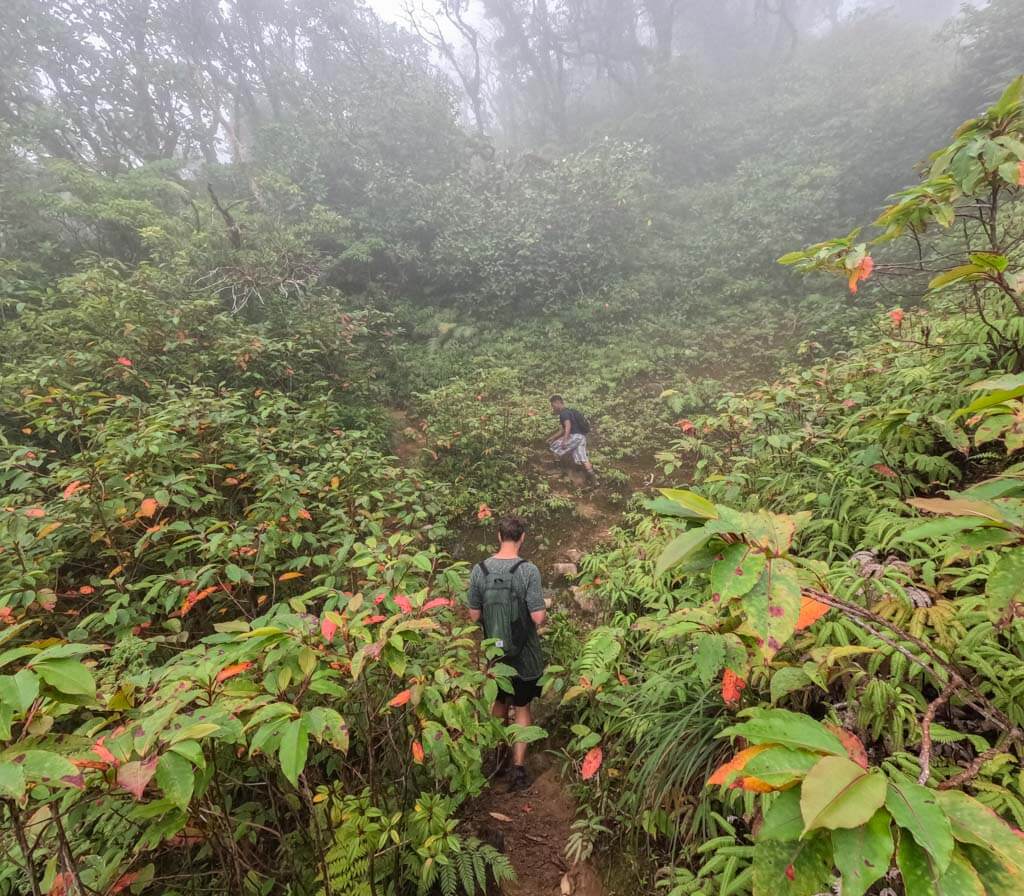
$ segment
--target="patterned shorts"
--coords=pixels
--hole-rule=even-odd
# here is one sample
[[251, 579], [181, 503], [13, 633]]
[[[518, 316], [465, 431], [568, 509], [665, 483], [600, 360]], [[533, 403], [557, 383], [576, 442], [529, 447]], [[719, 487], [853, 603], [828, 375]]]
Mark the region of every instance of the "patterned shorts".
[[572, 457], [575, 463], [582, 465], [588, 464], [589, 460], [587, 452], [587, 447], [586, 436], [582, 434], [577, 433], [569, 436], [568, 440], [563, 442], [561, 439], [557, 440], [552, 444], [551, 449], [553, 453], [560, 457], [572, 452]]

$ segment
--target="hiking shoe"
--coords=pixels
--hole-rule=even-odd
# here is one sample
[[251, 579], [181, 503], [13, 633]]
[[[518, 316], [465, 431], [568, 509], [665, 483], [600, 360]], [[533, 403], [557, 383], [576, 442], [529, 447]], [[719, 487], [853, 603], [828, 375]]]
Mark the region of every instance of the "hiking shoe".
[[509, 777], [509, 791], [513, 792], [527, 789], [532, 783], [524, 766], [514, 766]]

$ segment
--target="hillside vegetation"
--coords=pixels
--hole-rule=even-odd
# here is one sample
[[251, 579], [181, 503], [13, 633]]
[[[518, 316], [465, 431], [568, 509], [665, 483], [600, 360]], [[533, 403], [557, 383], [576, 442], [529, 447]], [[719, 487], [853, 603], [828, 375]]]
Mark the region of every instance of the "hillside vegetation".
[[[484, 760], [514, 736], [489, 713], [511, 672], [462, 612], [468, 569], [489, 550], [494, 515], [521, 512], [543, 564], [567, 548], [588, 547], [572, 589], [552, 594], [542, 726], [525, 731], [537, 761], [557, 764], [573, 822], [565, 868], [597, 865], [607, 893], [1012, 896], [1024, 881], [1024, 640], [1024, 212], [1024, 90], [1020, 17], [1012, 0], [994, 0], [942, 24], [878, 9], [795, 3], [419, 3], [406, 27], [387, 24], [357, 0], [171, 3], [160, 0], [18, 0], [0, 15], [0, 894], [278, 894], [470, 896], [528, 884], [524, 862], [471, 820], [490, 798]], [[545, 458], [553, 391], [587, 411], [601, 486], [585, 490]]]

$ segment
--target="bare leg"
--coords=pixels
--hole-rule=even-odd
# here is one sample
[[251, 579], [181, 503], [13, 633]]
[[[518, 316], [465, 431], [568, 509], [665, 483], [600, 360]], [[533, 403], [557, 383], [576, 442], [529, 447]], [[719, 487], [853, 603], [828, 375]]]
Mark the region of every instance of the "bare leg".
[[[529, 705], [519, 707], [515, 707], [514, 724], [519, 727], [529, 727], [532, 723], [532, 713]], [[524, 766], [527, 750], [527, 743], [518, 741], [514, 744], [513, 751], [513, 762], [515, 766]]]

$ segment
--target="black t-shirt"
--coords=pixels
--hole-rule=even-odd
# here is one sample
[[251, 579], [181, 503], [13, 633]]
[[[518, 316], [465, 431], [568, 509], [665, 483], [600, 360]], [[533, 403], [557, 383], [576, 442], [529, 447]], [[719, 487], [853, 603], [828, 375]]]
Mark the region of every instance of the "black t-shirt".
[[559, 420], [563, 427], [566, 420], [570, 420], [570, 435], [577, 434], [583, 434], [583, 430], [579, 421], [580, 416], [578, 411], [572, 408], [565, 408], [559, 414]]

